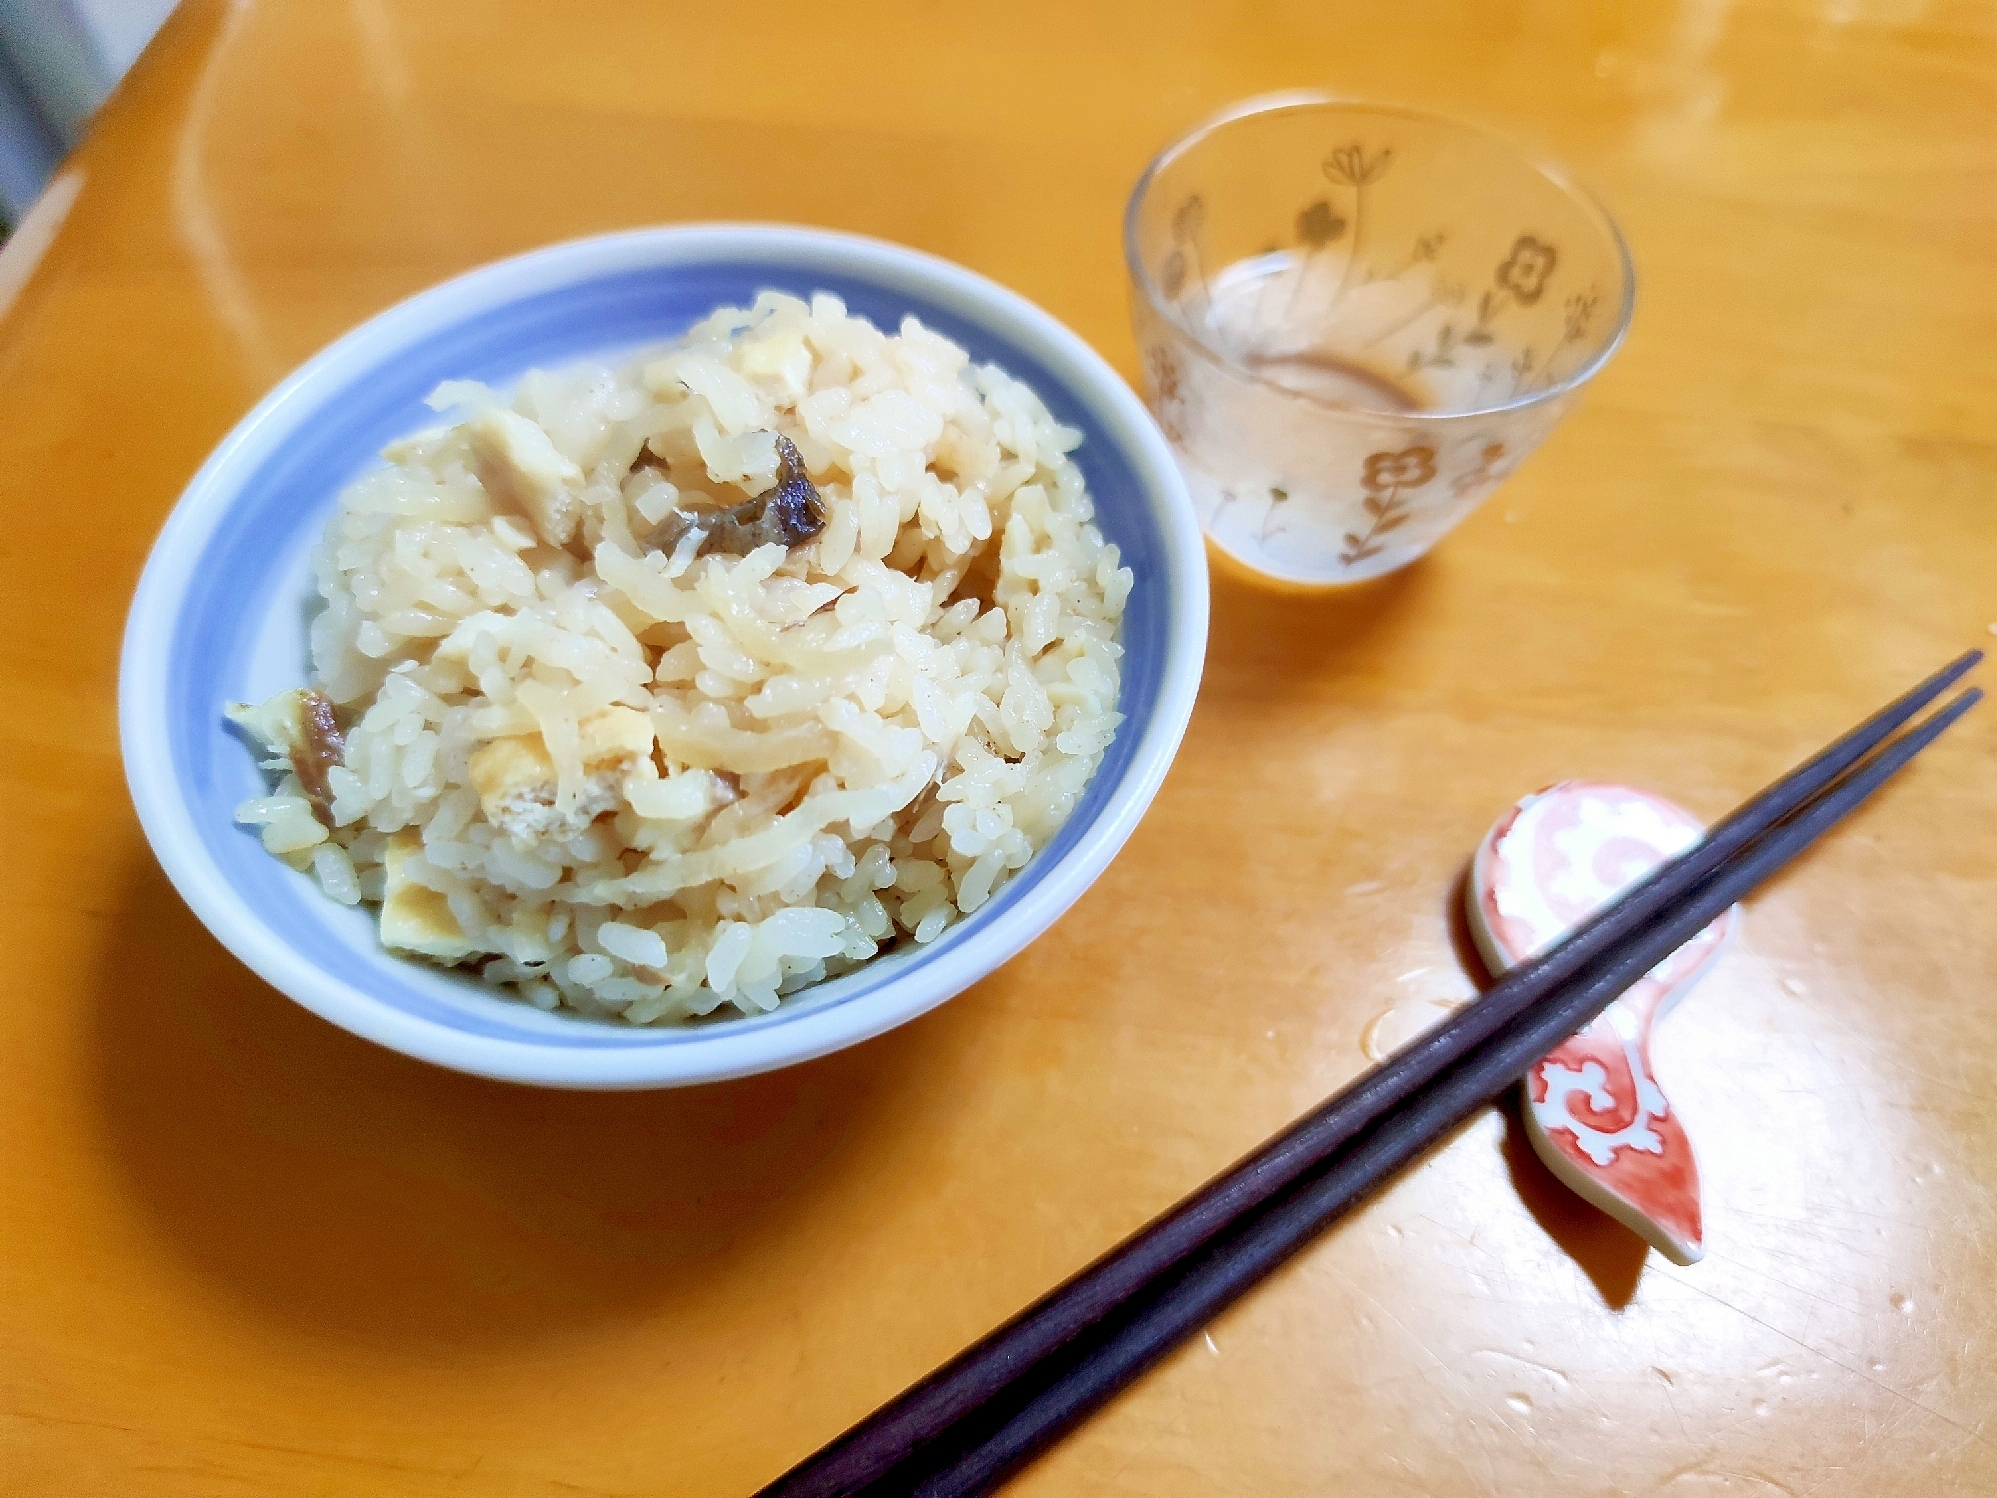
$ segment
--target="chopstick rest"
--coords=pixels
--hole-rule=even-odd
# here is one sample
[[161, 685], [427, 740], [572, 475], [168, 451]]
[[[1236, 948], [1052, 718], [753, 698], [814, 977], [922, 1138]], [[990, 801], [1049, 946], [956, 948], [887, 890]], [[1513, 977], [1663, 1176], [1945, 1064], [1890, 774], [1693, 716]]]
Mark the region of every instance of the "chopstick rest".
[[[1583, 1198], [1617, 1218], [1677, 1264], [1691, 1265], [1704, 1255], [1698, 1167], [1689, 1135], [1654, 1075], [1650, 1052], [1652, 1029], [1715, 964], [1743, 922], [1737, 903], [1636, 982], [1582, 1030], [1563, 1042], [1527, 1072], [1521, 1111], [1533, 1148], [1556, 1176]], [[1518, 801], [1484, 836], [1473, 860], [1466, 895], [1469, 928], [1493, 975], [1499, 975], [1553, 944], [1651, 870], [1698, 842], [1706, 830], [1692, 814], [1659, 797], [1625, 786], [1570, 779]]]

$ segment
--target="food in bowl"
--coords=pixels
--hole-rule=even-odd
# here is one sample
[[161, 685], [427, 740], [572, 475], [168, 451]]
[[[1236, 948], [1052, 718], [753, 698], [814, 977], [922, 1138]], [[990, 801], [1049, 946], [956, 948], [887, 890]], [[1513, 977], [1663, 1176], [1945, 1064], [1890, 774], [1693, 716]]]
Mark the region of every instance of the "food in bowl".
[[274, 852], [342, 903], [377, 905], [384, 947], [477, 974], [536, 1005], [644, 1024], [775, 1008], [784, 996], [905, 942], [926, 943], [981, 906], [1048, 841], [1076, 805], [1118, 727], [1119, 623], [1133, 578], [1099, 530], [1073, 451], [1080, 434], [1055, 422], [1033, 390], [910, 318], [888, 336], [829, 296], [762, 294], [750, 308], [722, 308], [662, 351], [523, 377], [509, 397], [472, 382], [447, 382], [430, 399], [453, 422], [395, 443], [342, 497], [313, 561], [322, 608], [311, 625], [312, 681], [261, 704], [226, 708], [264, 751], [278, 784], [236, 811]]

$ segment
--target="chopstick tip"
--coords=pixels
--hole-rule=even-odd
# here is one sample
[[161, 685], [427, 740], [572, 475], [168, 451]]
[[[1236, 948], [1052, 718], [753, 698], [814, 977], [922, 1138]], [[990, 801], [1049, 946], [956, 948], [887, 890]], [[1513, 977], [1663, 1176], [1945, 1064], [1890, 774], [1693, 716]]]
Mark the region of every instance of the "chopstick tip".
[[1931, 680], [1944, 685], [1956, 680], [1971, 670], [1985, 659], [1985, 650], [1981, 647], [1973, 646], [1949, 663]]
[[1905, 744], [1908, 755], [1931, 742], [1984, 698], [1985, 692], [1981, 687], [1971, 686], [1934, 711], [1921, 724], [1894, 742], [1895, 746]]

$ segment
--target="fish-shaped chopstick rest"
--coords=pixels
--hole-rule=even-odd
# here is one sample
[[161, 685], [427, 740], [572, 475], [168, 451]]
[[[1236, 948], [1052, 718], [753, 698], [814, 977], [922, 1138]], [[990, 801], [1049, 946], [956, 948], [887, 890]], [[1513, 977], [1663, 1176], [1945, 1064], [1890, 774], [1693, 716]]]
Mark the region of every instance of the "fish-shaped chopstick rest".
[[[1535, 1151], [1569, 1187], [1631, 1228], [1676, 1263], [1692, 1264], [1704, 1253], [1698, 1174], [1690, 1139], [1651, 1071], [1651, 1029], [1716, 962], [1743, 919], [1737, 904], [1629, 988], [1598, 1018], [1539, 1062], [1525, 1078], [1524, 1119]], [[1628, 787], [1566, 780], [1519, 801], [1485, 836], [1474, 857], [1467, 893], [1469, 927], [1486, 962], [1497, 974], [1540, 952], [1651, 869], [1695, 843], [1705, 832], [1699, 820], [1665, 800]]]

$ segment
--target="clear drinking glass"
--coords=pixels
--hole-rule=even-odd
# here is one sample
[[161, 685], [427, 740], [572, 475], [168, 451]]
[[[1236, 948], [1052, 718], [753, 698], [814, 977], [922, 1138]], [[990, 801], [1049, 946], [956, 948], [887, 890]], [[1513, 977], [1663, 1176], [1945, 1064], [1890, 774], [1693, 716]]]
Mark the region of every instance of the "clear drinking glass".
[[1631, 314], [1635, 279], [1625, 243], [1609, 215], [1561, 174], [1483, 130], [1414, 111], [1288, 94], [1239, 105], [1164, 151], [1138, 181], [1127, 210], [1124, 238], [1148, 399], [1179, 457], [1209, 538], [1227, 554], [1270, 576], [1307, 584], [1362, 581], [1413, 562], [1472, 510], [1542, 442], [1621, 341]]

